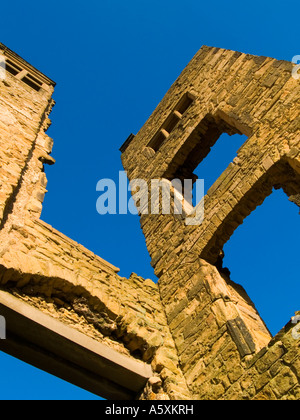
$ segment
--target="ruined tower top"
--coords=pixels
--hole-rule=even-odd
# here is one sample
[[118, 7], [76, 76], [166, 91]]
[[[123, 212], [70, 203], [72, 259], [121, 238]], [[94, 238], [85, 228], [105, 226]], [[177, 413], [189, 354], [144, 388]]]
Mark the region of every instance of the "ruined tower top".
[[[292, 77], [293, 63], [266, 57], [255, 56], [224, 49], [203, 46], [190, 62], [170, 88], [147, 121], [136, 135], [131, 135], [121, 148], [123, 165], [130, 179], [141, 178], [148, 182], [152, 179], [195, 179], [194, 170], [207, 155], [222, 133], [246, 135], [247, 139], [244, 144], [237, 152], [237, 156], [207, 192], [205, 203], [205, 219], [203, 224], [197, 228], [186, 229], [184, 222], [172, 217], [141, 217], [146, 225], [150, 221], [158, 226], [146, 234], [146, 241], [150, 243], [149, 250], [159, 278], [164, 270], [165, 258], [169, 261], [171, 249], [176, 249], [183, 240], [187, 249], [215, 264], [224, 244], [230, 237], [235, 229], [249, 213], [271, 193], [273, 186], [282, 187], [292, 201], [298, 193], [296, 186], [297, 171], [293, 172], [300, 165], [296, 161], [296, 147], [299, 137], [299, 111], [297, 95], [300, 83]], [[170, 223], [175, 224], [169, 229], [176, 233], [177, 241], [173, 238], [174, 245], [161, 240], [158, 227]], [[185, 233], [178, 233], [185, 228]]]

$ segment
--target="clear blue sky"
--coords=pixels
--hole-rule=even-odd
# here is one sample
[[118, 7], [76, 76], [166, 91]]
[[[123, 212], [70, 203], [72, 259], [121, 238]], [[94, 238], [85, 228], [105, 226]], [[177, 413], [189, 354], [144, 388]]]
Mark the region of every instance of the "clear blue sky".
[[[53, 156], [57, 162], [54, 166], [46, 168], [48, 187], [42, 218], [62, 232], [120, 268], [121, 274], [128, 277], [132, 271], [147, 278], [155, 279], [137, 215], [101, 216], [96, 212], [96, 182], [102, 178], [117, 179], [121, 165], [119, 148], [129, 134], [139, 130], [175, 79], [202, 45], [214, 46], [291, 61], [294, 55], [300, 54], [299, 35], [299, 3], [275, 0], [246, 2], [226, 1], [202, 2], [198, 0], [88, 0], [84, 1], [54, 0], [50, 2], [16, 0], [1, 3], [0, 41], [16, 52], [58, 83], [53, 97], [57, 103], [51, 115], [53, 124], [48, 133], [54, 140]], [[233, 280], [244, 286], [274, 335], [300, 307], [298, 295], [299, 285], [298, 262], [299, 215], [297, 207], [289, 202], [282, 192], [278, 191], [273, 194], [239, 227], [225, 247], [225, 265], [229, 267]], [[93, 395], [0, 353], [0, 399], [94, 399]], [[226, 167], [239, 147], [233, 139], [218, 143], [202, 175], [208, 184], [222, 166]], [[223, 155], [226, 148], [228, 156]]]

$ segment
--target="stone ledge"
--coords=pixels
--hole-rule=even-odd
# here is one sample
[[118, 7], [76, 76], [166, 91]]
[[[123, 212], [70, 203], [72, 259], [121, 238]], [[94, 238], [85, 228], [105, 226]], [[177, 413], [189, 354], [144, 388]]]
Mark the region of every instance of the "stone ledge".
[[80, 386], [96, 394], [109, 399], [132, 399], [140, 392], [153, 374], [150, 365], [121, 354], [105, 345], [92, 339], [56, 320], [5, 292], [0, 290], [0, 314], [6, 318], [7, 334], [6, 340], [0, 340], [0, 349], [5, 351], [22, 360], [72, 383]]

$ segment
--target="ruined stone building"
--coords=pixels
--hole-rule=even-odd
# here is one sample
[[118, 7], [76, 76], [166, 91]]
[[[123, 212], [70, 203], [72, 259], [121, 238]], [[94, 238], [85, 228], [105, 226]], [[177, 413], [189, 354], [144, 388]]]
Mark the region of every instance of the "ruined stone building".
[[6, 77], [0, 80], [0, 237], [0, 315], [5, 317], [7, 330], [6, 339], [0, 339], [0, 349], [87, 390], [109, 399], [203, 400], [300, 399], [300, 336], [295, 319], [287, 320], [286, 326], [273, 338], [242, 287], [232, 282], [222, 267], [222, 249], [237, 227], [276, 188], [282, 188], [288, 199], [299, 205], [300, 183], [300, 82], [292, 77], [293, 64], [271, 58], [254, 56], [227, 50], [203, 46], [176, 80], [140, 131], [135, 135], [131, 135], [121, 148], [121, 159], [129, 179], [141, 178], [149, 182], [153, 179], [194, 179], [193, 171], [210, 150], [222, 133], [247, 135], [247, 140], [239, 150], [236, 157], [208, 191], [204, 202], [205, 216], [201, 224], [185, 224], [185, 214], [141, 214], [140, 221], [155, 272], [159, 279], [158, 284], [133, 274], [128, 278], [119, 277], [117, 268], [39, 219], [47, 182], [43, 165], [55, 163], [51, 156], [52, 140], [45, 133], [50, 124], [49, 116], [53, 103], [54, 82], [1, 43], [0, 50], [6, 61]]

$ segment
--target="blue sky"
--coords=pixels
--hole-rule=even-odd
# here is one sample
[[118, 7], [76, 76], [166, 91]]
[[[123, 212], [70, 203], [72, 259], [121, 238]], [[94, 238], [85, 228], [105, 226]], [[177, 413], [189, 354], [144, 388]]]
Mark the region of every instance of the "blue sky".
[[[57, 164], [46, 168], [48, 187], [42, 218], [62, 232], [120, 268], [120, 274], [128, 277], [132, 271], [147, 278], [155, 279], [137, 216], [127, 215], [114, 215], [100, 216], [96, 211], [96, 182], [103, 178], [117, 179], [122, 168], [119, 148], [129, 134], [139, 130], [179, 74], [202, 45], [218, 47], [291, 61], [300, 51], [298, 26], [300, 7], [298, 3], [275, 0], [262, 2], [255, 0], [251, 2], [229, 1], [202, 2], [198, 0], [135, 0], [53, 1], [49, 2], [17, 0], [1, 4], [0, 41], [16, 52], [55, 81], [57, 85], [54, 95], [56, 104], [51, 115], [53, 123], [48, 133], [54, 140], [53, 156]], [[299, 277], [296, 268], [298, 261], [299, 216], [297, 207], [289, 202], [281, 191], [276, 191], [239, 227], [225, 247], [225, 265], [230, 269], [232, 280], [244, 286], [273, 334], [277, 332], [300, 307], [298, 303]], [[93, 395], [0, 353], [0, 399], [94, 399]], [[208, 184], [214, 178], [218, 170], [232, 160], [239, 146], [234, 138], [218, 142], [202, 174]], [[224, 149], [229, 152], [225, 160]]]

